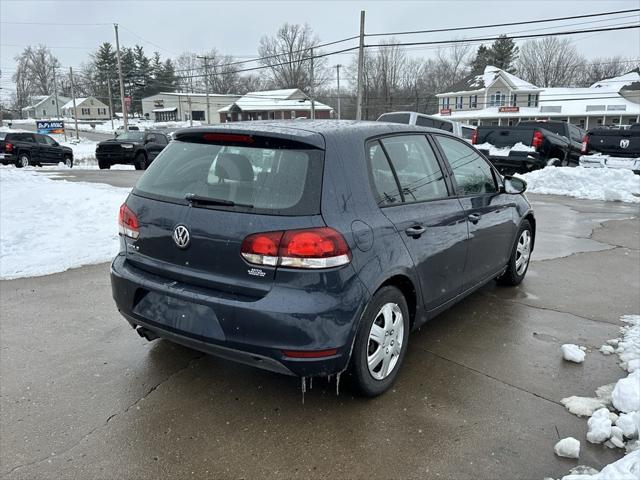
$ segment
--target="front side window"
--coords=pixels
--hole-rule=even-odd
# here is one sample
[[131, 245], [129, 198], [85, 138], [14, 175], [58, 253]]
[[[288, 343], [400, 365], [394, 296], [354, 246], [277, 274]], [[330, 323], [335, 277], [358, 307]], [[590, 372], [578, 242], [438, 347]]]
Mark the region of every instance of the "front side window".
[[405, 135], [386, 138], [381, 141], [397, 176], [405, 202], [416, 202], [448, 197], [448, 193], [444, 177], [434, 153], [425, 136], [419, 135]]
[[36, 139], [37, 143], [45, 145], [47, 144], [45, 137], [41, 135], [36, 135]]
[[43, 136], [45, 143], [50, 146], [55, 146], [56, 144], [55, 140], [52, 138], [48, 136]]
[[484, 158], [472, 148], [465, 143], [454, 138], [441, 136], [435, 136], [442, 150], [452, 169], [456, 183], [457, 183], [460, 195], [467, 195], [491, 193], [497, 192], [497, 188], [492, 169]]

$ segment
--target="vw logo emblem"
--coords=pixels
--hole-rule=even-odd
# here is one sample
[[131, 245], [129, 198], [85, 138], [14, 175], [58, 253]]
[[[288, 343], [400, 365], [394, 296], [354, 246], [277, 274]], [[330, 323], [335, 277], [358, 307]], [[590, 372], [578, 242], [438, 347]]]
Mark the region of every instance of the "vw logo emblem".
[[629, 148], [628, 147], [630, 143], [630, 140], [626, 139], [622, 139], [620, 142], [620, 147], [623, 149]]
[[190, 234], [187, 228], [183, 225], [179, 225], [175, 227], [172, 237], [175, 243], [179, 248], [183, 249], [187, 248], [190, 242]]

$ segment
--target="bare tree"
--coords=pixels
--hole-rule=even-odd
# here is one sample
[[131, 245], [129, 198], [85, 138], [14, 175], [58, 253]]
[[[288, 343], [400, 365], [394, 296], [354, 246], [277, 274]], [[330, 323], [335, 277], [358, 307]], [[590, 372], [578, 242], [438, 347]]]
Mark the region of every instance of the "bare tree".
[[53, 75], [53, 69], [60, 66], [59, 61], [52, 54], [48, 48], [42, 45], [35, 47], [29, 46], [24, 49], [22, 53], [16, 56], [15, 60], [17, 64], [16, 71], [13, 76], [13, 80], [16, 84], [16, 102], [18, 107], [21, 108], [28, 105], [30, 98], [35, 95], [47, 95], [53, 93], [54, 88]]
[[632, 62], [624, 57], [619, 56], [596, 58], [589, 61], [584, 65], [580, 81], [581, 86], [589, 86], [598, 81], [619, 76], [640, 66], [638, 62]]
[[578, 52], [569, 39], [554, 37], [546, 37], [539, 40], [531, 40], [522, 45], [517, 63], [517, 71], [519, 76], [525, 80], [539, 87], [574, 86], [578, 85], [585, 63], [585, 59]]
[[[318, 36], [314, 35], [308, 24], [301, 25], [285, 23], [277, 32], [275, 36], [263, 36], [258, 47], [259, 56], [263, 58], [260, 63], [268, 68], [270, 84], [275, 88], [298, 88], [308, 92], [310, 87], [311, 55], [311, 48], [320, 42]], [[321, 87], [328, 80], [327, 63], [326, 58], [315, 58], [314, 63], [314, 84], [316, 88]], [[315, 57], [320, 54], [320, 50], [314, 50]]]
[[234, 58], [229, 55], [222, 55], [214, 48], [205, 54], [208, 60], [209, 82], [210, 92], [227, 94], [237, 92], [240, 85], [240, 75], [238, 71], [240, 67], [234, 64]]
[[178, 81], [178, 87], [179, 91], [195, 93], [194, 92], [204, 91], [203, 78], [198, 76], [204, 73], [201, 60], [198, 59], [195, 53], [184, 52], [175, 59], [176, 73]]

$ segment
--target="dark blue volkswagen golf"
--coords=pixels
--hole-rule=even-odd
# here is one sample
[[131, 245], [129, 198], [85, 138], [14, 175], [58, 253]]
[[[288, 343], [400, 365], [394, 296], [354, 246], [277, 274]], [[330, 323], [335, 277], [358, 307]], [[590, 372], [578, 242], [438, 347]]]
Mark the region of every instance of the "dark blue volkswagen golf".
[[514, 286], [524, 280], [535, 239], [535, 221], [522, 180], [500, 176], [486, 159], [467, 143], [443, 131], [379, 122], [322, 121], [282, 122], [238, 123], [179, 131], [140, 179], [120, 211], [121, 250], [111, 265], [113, 295], [120, 313], [146, 339], [164, 338], [199, 350], [269, 370], [302, 377], [326, 376], [349, 371], [357, 391], [373, 397], [388, 389], [397, 376], [407, 349], [410, 331], [491, 280]]

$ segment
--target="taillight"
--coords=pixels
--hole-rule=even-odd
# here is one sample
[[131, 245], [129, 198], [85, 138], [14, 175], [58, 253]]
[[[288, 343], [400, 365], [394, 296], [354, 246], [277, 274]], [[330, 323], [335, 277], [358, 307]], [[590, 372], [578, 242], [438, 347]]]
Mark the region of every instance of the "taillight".
[[537, 150], [542, 144], [543, 142], [543, 134], [539, 131], [534, 131], [533, 139], [532, 140], [531, 147], [532, 147]]
[[133, 211], [124, 203], [120, 206], [119, 217], [119, 232], [120, 234], [133, 239], [137, 239], [139, 236], [139, 225], [137, 217]]
[[13, 144], [9, 143], [5, 143], [4, 146], [4, 148], [5, 152], [9, 153], [13, 151], [14, 147]]
[[588, 153], [588, 145], [589, 137], [587, 133], [586, 135], [584, 135], [582, 142], [581, 153], [586, 154]]
[[474, 130], [472, 133], [471, 138], [471, 142], [473, 145], [477, 144], [478, 134], [477, 130]]
[[245, 238], [241, 247], [241, 255], [247, 262], [258, 265], [281, 266], [292, 268], [317, 269], [335, 267], [347, 264], [351, 259], [350, 249], [341, 234], [329, 227], [270, 232], [252, 234]]

